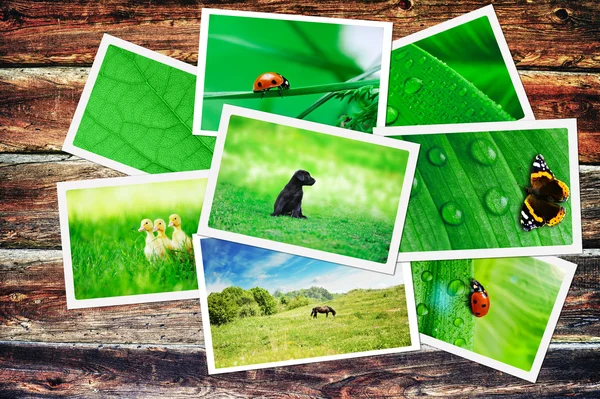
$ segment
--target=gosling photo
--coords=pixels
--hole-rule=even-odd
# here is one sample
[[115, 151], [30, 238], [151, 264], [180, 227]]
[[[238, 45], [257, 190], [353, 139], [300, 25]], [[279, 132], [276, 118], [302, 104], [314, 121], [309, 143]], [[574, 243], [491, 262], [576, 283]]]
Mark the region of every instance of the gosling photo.
[[207, 182], [208, 171], [176, 173], [58, 183], [59, 206], [68, 308], [79, 308], [194, 298], [198, 297], [196, 271], [191, 236], [197, 229]]
[[393, 274], [417, 159], [418, 145], [280, 116], [226, 105], [224, 109], [224, 116], [218, 136], [204, 205], [205, 211], [201, 219], [198, 234], [345, 265]]
[[201, 308], [209, 374], [220, 373], [408, 351], [419, 349], [418, 326], [409, 264], [400, 264], [392, 276], [213, 238], [202, 238], [195, 234], [194, 243], [198, 273]]

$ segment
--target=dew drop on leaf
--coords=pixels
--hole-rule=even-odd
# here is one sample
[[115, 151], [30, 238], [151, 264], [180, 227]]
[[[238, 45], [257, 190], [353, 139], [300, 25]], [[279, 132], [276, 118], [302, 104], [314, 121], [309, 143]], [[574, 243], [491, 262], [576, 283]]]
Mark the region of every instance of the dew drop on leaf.
[[443, 220], [448, 224], [456, 226], [460, 225], [464, 222], [463, 213], [462, 211], [456, 203], [452, 201], [445, 203], [442, 207], [440, 212]]
[[427, 315], [429, 312], [429, 310], [427, 306], [423, 303], [419, 303], [417, 306], [416, 311], [417, 311], [417, 315], [422, 316]]
[[436, 146], [431, 148], [430, 148], [428, 152], [427, 153], [428, 160], [433, 164], [437, 166], [443, 166], [447, 161], [447, 156], [445, 152], [442, 148]]
[[447, 293], [451, 296], [455, 296], [462, 295], [465, 291], [466, 290], [465, 285], [461, 280], [455, 279], [449, 283], [447, 289]]
[[507, 211], [509, 202], [509, 198], [503, 193], [501, 189], [495, 187], [490, 189], [485, 193], [484, 198], [484, 204], [487, 211], [495, 215], [502, 215]]
[[421, 275], [421, 277], [422, 281], [427, 282], [428, 282], [432, 281], [433, 277], [433, 275], [432, 273], [428, 271], [424, 271]]
[[404, 58], [409, 53], [406, 51], [402, 51], [400, 52], [394, 56], [395, 61], [396, 60], [400, 60]]
[[483, 165], [492, 165], [496, 162], [497, 158], [497, 154], [492, 144], [486, 139], [476, 139], [471, 143], [470, 147], [470, 151], [472, 156], [475, 161]]
[[473, 116], [475, 112], [476, 111], [472, 108], [469, 108], [465, 113], [468, 117]]
[[464, 347], [466, 345], [466, 341], [462, 338], [459, 338], [455, 340], [454, 343], [455, 346]]
[[465, 96], [467, 92], [467, 88], [465, 87], [464, 87], [459, 91], [458, 95], [459, 93], [459, 96]]
[[423, 65], [425, 62], [426, 64], [427, 58], [424, 56], [420, 58], [418, 62], [419, 62], [419, 64]]
[[463, 319], [461, 318], [456, 318], [453, 323], [456, 327], [459, 327], [463, 325], [464, 323]]
[[412, 94], [417, 92], [421, 89], [423, 85], [423, 81], [421, 79], [414, 77], [410, 77], [405, 80], [404, 85], [404, 91], [408, 94]]
[[409, 60], [406, 60], [404, 64], [405, 68], [411, 68], [414, 63], [415, 62], [411, 59], [407, 59]]
[[421, 185], [420, 180], [417, 176], [416, 174], [413, 179], [410, 196], [411, 197], [415, 196], [420, 190]]
[[449, 88], [449, 90], [453, 91], [454, 90], [457, 88], [457, 84], [456, 83], [452, 83]]
[[397, 109], [391, 106], [387, 106], [386, 120], [386, 124], [388, 125], [393, 123], [398, 119], [399, 113]]
[[394, 81], [398, 80], [400, 78], [400, 74], [396, 73], [395, 72], [392, 78]]

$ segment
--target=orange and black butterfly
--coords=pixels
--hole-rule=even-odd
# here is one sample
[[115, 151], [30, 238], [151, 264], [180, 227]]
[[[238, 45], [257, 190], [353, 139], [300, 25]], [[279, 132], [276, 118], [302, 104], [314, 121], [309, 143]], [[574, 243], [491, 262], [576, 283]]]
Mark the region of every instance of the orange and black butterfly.
[[545, 225], [553, 226], [561, 222], [565, 215], [565, 209], [558, 204], [566, 201], [569, 197], [569, 188], [565, 183], [557, 179], [547, 165], [542, 155], [538, 154], [535, 158], [532, 165], [532, 171], [530, 177], [531, 187], [524, 188], [527, 194], [521, 212], [521, 223], [525, 231], [530, 231], [535, 228], [541, 227]]

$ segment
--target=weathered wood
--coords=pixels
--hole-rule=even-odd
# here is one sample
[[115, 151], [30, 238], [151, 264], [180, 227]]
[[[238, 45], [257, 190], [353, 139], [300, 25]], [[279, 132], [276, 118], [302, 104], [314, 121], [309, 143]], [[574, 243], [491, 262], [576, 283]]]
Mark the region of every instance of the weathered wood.
[[[135, 3], [124, 4], [118, 0], [69, 2], [38, 1], [34, 3], [11, 0], [4, 2], [0, 26], [0, 66], [47, 65], [89, 65], [92, 61], [102, 34], [109, 33], [187, 62], [195, 63], [197, 59], [201, 7], [217, 7], [230, 9], [386, 21], [394, 22], [394, 38], [399, 38], [489, 4], [488, 0], [449, 3], [445, 0], [394, 0], [369, 2], [359, 1], [309, 1], [305, 2], [239, 1], [227, 3], [214, 1], [200, 2], [152, 2], [142, 5]], [[598, 41], [600, 9], [594, 0], [571, 2], [559, 6], [554, 0], [531, 2], [493, 2], [515, 62], [521, 67], [583, 69], [600, 67], [600, 45]]]
[[[0, 133], [2, 137], [0, 144], [0, 152], [37, 152], [60, 151], [90, 68], [62, 68], [0, 69]], [[585, 163], [600, 163], [600, 79], [597, 74], [587, 73], [560, 73], [532, 71], [521, 71], [521, 77], [537, 119], [578, 118], [580, 162]]]
[[[192, 300], [88, 309], [67, 310], [64, 289], [62, 255], [60, 251], [37, 250], [0, 250], [0, 326], [0, 341], [77, 342], [123, 344], [137, 343], [152, 344], [203, 344], [201, 313], [198, 301]], [[553, 338], [555, 342], [600, 342], [600, 293], [594, 289], [600, 285], [600, 253], [587, 251], [584, 257], [569, 258], [579, 266]]]
[[535, 386], [527, 382], [441, 351], [426, 351], [335, 361], [211, 376], [207, 375], [206, 358], [203, 350], [193, 346], [122, 346], [79, 344], [44, 344], [0, 342], [0, 390], [9, 397], [32, 396], [93, 396], [120, 395], [128, 397], [161, 397], [180, 398], [200, 396], [210, 398], [234, 397], [305, 398], [389, 398], [431, 396], [452, 397], [486, 397], [500, 393], [504, 397], [515, 397], [533, 394], [537, 397], [554, 397], [562, 395], [575, 395], [594, 396], [600, 388], [596, 370], [600, 369], [599, 344], [564, 344], [551, 346]]
[[[69, 155], [0, 155], [0, 169], [4, 174], [4, 178], [0, 180], [0, 218], [0, 248], [60, 248], [60, 234], [59, 230], [57, 196], [55, 183], [62, 181], [91, 179], [96, 178], [122, 176], [120, 173], [88, 161]], [[585, 248], [600, 248], [600, 167], [584, 165], [580, 168], [583, 238]]]

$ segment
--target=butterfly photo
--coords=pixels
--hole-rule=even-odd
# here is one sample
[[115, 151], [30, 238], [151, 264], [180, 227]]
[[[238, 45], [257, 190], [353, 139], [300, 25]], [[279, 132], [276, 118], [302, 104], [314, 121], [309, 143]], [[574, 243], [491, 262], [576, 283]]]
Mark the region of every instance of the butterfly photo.
[[521, 223], [525, 231], [530, 231], [536, 228], [546, 225], [553, 226], [561, 222], [565, 215], [565, 209], [559, 204], [568, 200], [569, 196], [569, 187], [562, 181], [557, 179], [547, 165], [542, 155], [538, 154], [535, 158], [532, 164], [532, 171], [530, 177], [530, 181], [531, 187], [526, 187], [525, 190], [528, 195], [525, 199], [521, 211]]

